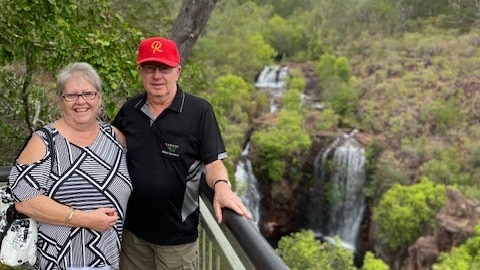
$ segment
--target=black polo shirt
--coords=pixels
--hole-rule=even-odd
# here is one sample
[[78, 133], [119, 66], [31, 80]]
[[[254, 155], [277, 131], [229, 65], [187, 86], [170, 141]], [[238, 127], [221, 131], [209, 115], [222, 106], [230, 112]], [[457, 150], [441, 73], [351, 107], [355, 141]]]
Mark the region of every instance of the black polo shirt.
[[200, 180], [204, 169], [204, 165], [226, 157], [226, 151], [212, 107], [206, 100], [187, 94], [177, 86], [177, 93], [170, 107], [165, 110], [153, 121], [146, 112], [146, 93], [141, 94], [127, 101], [119, 111], [112, 124], [124, 133], [127, 139], [127, 149], [128, 167], [133, 186], [133, 191], [129, 200], [126, 217], [125, 227], [139, 237], [149, 242], [161, 245], [175, 245], [189, 243], [194, 241], [198, 238], [199, 209], [198, 205]]

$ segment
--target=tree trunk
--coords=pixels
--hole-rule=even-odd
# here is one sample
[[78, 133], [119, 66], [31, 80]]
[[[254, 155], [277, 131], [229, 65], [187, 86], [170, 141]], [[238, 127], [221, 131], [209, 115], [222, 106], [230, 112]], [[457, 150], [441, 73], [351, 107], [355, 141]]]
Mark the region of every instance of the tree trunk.
[[173, 25], [170, 34], [169, 33], [170, 38], [176, 41], [179, 48], [181, 59], [181, 64], [186, 62], [191, 51], [201, 32], [204, 28], [218, 0], [185, 0]]

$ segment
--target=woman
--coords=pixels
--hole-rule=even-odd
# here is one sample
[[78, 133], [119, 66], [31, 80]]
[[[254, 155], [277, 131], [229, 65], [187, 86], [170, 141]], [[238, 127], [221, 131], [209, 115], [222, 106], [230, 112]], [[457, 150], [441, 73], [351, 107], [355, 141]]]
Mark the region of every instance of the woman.
[[[50, 134], [37, 130], [19, 156], [10, 174], [9, 182], [13, 195], [17, 201], [16, 206], [17, 210], [35, 219], [38, 223], [37, 261], [34, 269], [90, 270], [96, 269], [107, 270], [118, 269], [122, 231], [127, 202], [131, 192], [132, 187], [126, 164], [125, 137], [115, 128], [108, 124], [98, 123], [97, 118], [102, 105], [102, 81], [92, 66], [86, 63], [71, 63], [58, 73], [57, 87], [60, 100], [61, 118], [46, 126]], [[47, 135], [52, 137], [54, 145], [48, 145]]]

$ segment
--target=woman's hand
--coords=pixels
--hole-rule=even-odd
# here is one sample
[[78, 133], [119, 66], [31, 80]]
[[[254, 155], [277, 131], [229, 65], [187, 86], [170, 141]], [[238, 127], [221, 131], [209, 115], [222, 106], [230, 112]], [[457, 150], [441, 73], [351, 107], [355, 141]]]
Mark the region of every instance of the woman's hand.
[[[101, 208], [91, 211], [80, 211], [79, 212], [76, 218], [77, 211], [75, 211], [74, 215], [71, 220], [72, 224], [75, 224], [77, 220], [81, 218], [85, 215], [86, 216], [84, 220], [86, 224], [82, 227], [86, 227], [99, 232], [103, 232], [107, 230], [112, 228], [117, 222], [118, 218], [118, 214], [114, 208]], [[82, 224], [81, 220], [78, 221]]]

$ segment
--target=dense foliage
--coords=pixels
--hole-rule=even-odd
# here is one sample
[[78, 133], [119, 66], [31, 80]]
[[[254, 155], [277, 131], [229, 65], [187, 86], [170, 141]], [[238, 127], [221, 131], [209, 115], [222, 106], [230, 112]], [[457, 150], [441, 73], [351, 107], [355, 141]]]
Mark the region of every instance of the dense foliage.
[[304, 82], [302, 78], [294, 77], [287, 86], [287, 92], [284, 96], [282, 109], [279, 113], [275, 121], [266, 123], [265, 127], [253, 134], [250, 141], [257, 146], [253, 154], [255, 159], [264, 161], [254, 167], [255, 174], [266, 180], [277, 182], [288, 179], [293, 183], [302, 179], [300, 158], [311, 148], [311, 140], [303, 125], [305, 119], [300, 101]]
[[368, 251], [365, 255], [364, 258], [363, 265], [361, 269], [364, 270], [389, 270], [389, 268], [387, 264], [386, 264], [381, 260], [377, 258], [375, 258], [372, 252]]
[[425, 177], [420, 183], [409, 186], [404, 186], [397, 183], [385, 193], [379, 204], [373, 211], [373, 219], [379, 226], [380, 231], [383, 237], [387, 240], [388, 244], [392, 249], [396, 249], [407, 246], [415, 241], [418, 237], [427, 232], [432, 232], [435, 225], [435, 215], [445, 203], [446, 197], [445, 187], [442, 185], [435, 185]]
[[98, 71], [104, 82], [105, 112], [107, 118], [113, 116], [117, 109], [117, 103], [133, 93], [137, 80], [134, 58], [136, 47], [132, 41], [138, 41], [141, 37], [139, 32], [128, 27], [121, 18], [110, 12], [110, 2], [102, 0], [94, 1], [2, 1], [2, 8], [0, 12], [0, 61], [2, 65], [0, 72], [2, 91], [0, 100], [15, 105], [8, 109], [2, 106], [5, 118], [1, 125], [2, 138], [12, 138], [12, 141], [2, 140], [2, 144], [9, 150], [0, 158], [10, 164], [21, 140], [36, 128], [57, 118], [59, 111], [53, 106], [48, 106], [58, 101], [52, 76], [60, 67], [71, 61], [85, 61], [91, 63]]
[[[186, 91], [205, 97], [214, 105], [230, 157], [227, 162], [232, 180], [235, 162], [251, 134], [252, 161], [261, 183], [300, 183], [306, 189], [312, 186], [312, 178], [303, 172], [305, 154], [316, 141], [318, 132], [358, 129], [371, 136], [366, 150], [368, 161], [368, 183], [365, 189], [375, 220], [381, 227], [382, 234], [392, 247], [404, 248], [417, 237], [432, 230], [435, 211], [442, 207], [444, 186], [454, 185], [471, 199], [480, 199], [480, 145], [479, 110], [480, 64], [479, 3], [468, 0], [451, 1], [343, 0], [279, 0], [236, 0], [219, 2], [183, 70], [180, 83]], [[10, 165], [18, 147], [31, 130], [56, 118], [58, 114], [54, 75], [59, 67], [71, 61], [87, 61], [95, 66], [104, 80], [106, 103], [106, 119], [112, 117], [125, 98], [140, 90], [135, 62], [135, 49], [141, 36], [164, 35], [168, 32], [181, 3], [173, 0], [145, 1], [104, 0], [58, 1], [16, 1], [0, 0], [0, 104], [0, 138], [0, 165]], [[300, 64], [314, 70], [319, 80], [318, 84], [309, 85], [298, 75], [291, 79], [279, 113], [269, 114], [268, 96], [251, 86], [263, 65], [270, 65], [276, 62], [294, 65]], [[476, 261], [476, 238], [452, 253], [452, 257], [442, 256], [442, 269], [458, 269], [472, 267]], [[293, 252], [303, 260], [289, 262], [293, 268], [309, 265], [312, 253], [301, 249]], [[322, 109], [313, 109], [301, 101], [303, 88], [309, 88], [310, 100], [322, 100]], [[317, 250], [313, 237], [294, 236], [297, 246], [304, 242], [308, 250]], [[367, 263], [371, 257], [367, 252], [364, 269], [382, 269]], [[285, 240], [283, 249], [295, 250], [292, 240]]]
[[291, 234], [292, 235], [284, 237], [279, 241], [277, 252], [288, 266], [293, 270], [338, 270], [336, 269], [352, 270], [357, 269], [353, 264], [353, 254], [340, 246], [340, 242], [333, 244], [326, 242], [323, 243], [316, 239], [312, 231], [307, 230]]
[[480, 269], [480, 235], [480, 226], [477, 226], [476, 230], [477, 232], [477, 236], [470, 239], [463, 245], [459, 247], [455, 247], [450, 253], [444, 252], [439, 256], [439, 262], [433, 265], [433, 270], [463, 270]]

